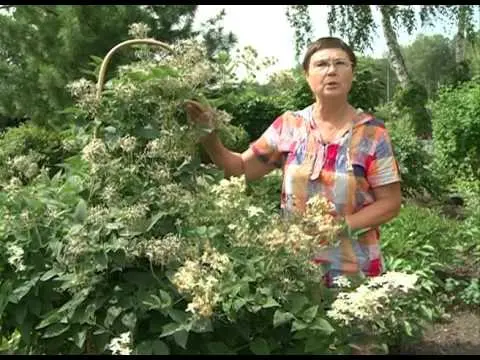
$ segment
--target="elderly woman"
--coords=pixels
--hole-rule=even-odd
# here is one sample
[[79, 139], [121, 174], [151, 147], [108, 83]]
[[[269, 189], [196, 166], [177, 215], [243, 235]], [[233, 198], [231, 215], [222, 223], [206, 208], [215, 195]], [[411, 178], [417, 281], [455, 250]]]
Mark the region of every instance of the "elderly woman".
[[[355, 53], [341, 40], [330, 36], [319, 39], [310, 45], [303, 60], [303, 66], [306, 79], [316, 99], [314, 103], [303, 110], [287, 112], [275, 119], [268, 129], [243, 153], [235, 153], [224, 147], [213, 129], [200, 140], [213, 162], [224, 171], [226, 177], [245, 175], [247, 180], [258, 179], [276, 168], [281, 168], [283, 172], [281, 207], [284, 212], [303, 211], [309, 198], [319, 193], [334, 204], [336, 215], [342, 223], [342, 230], [339, 236], [342, 240], [338, 247], [330, 248], [318, 254], [314, 260], [327, 268], [325, 280], [329, 287], [339, 275], [362, 274], [369, 276], [379, 276], [383, 271], [379, 226], [390, 220], [398, 214], [401, 204], [400, 174], [393, 152], [389, 135], [383, 123], [370, 114], [354, 108], [348, 102], [348, 95], [351, 88], [356, 62]], [[191, 120], [204, 126], [210, 123], [210, 110], [194, 101], [186, 101], [187, 114]]]

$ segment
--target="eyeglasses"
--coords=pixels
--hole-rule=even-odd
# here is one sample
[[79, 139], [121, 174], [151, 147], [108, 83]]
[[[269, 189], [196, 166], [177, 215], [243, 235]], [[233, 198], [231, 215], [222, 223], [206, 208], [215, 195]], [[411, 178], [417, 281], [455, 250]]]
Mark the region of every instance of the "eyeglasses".
[[343, 59], [337, 59], [333, 60], [319, 60], [315, 61], [312, 65], [313, 70], [319, 71], [321, 72], [326, 71], [329, 69], [330, 65], [332, 65], [337, 69], [341, 71], [341, 70], [345, 70], [349, 68], [351, 66], [351, 62], [347, 60]]

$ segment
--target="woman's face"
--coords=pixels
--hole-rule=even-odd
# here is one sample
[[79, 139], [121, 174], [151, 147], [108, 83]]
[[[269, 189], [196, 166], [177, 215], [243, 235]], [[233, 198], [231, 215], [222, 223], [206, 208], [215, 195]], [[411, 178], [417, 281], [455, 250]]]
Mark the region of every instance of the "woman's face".
[[312, 91], [317, 98], [342, 97], [346, 98], [351, 88], [353, 77], [353, 71], [352, 64], [346, 52], [340, 49], [323, 49], [316, 52], [311, 56], [308, 71], [306, 74], [306, 79]]

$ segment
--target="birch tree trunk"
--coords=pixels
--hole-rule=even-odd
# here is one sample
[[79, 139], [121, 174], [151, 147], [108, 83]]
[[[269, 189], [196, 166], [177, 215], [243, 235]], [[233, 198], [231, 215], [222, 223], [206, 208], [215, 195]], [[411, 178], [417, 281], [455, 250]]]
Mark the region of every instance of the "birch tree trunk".
[[382, 26], [388, 49], [389, 56], [391, 63], [392, 67], [396, 74], [400, 84], [404, 89], [410, 82], [410, 77], [407, 70], [404, 59], [401, 53], [400, 48], [397, 37], [392, 25], [390, 13], [387, 5], [381, 5], [379, 6], [382, 17]]
[[466, 29], [466, 9], [461, 5], [459, 5], [458, 18], [457, 33], [455, 37], [455, 59], [457, 64], [464, 62], [465, 58], [465, 51], [466, 41], [465, 37]]

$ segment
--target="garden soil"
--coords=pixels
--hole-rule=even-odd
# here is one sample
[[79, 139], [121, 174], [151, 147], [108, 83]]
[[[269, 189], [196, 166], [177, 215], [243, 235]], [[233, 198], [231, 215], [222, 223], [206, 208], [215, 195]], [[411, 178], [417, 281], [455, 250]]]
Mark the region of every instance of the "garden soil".
[[450, 320], [434, 324], [427, 329], [421, 342], [413, 345], [409, 345], [399, 351], [400, 354], [423, 355], [475, 355], [480, 354], [480, 310], [457, 310], [454, 312], [450, 312], [451, 316]]

